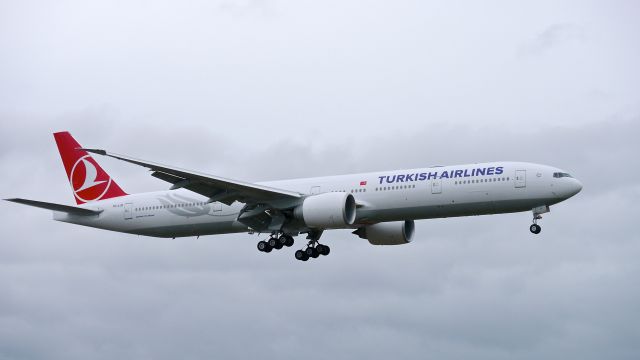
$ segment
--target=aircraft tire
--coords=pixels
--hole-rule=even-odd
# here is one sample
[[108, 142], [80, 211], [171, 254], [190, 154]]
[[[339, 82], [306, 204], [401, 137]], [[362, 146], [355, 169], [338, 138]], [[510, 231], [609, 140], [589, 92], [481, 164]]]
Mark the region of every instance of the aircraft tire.
[[539, 234], [541, 231], [541, 226], [540, 226], [536, 224], [532, 224], [530, 227], [530, 231], [534, 234]]
[[268, 242], [268, 244], [269, 246], [278, 250], [282, 248], [283, 244], [280, 242], [278, 238], [270, 238]]
[[329, 246], [320, 244], [316, 246], [316, 248], [320, 255], [326, 256], [330, 253], [330, 249]]
[[297, 260], [303, 261], [307, 261], [309, 258], [309, 256], [305, 252], [301, 250], [297, 250], [295, 253], [295, 256]]
[[266, 241], [259, 241], [257, 245], [258, 250], [262, 252], [266, 252], [266, 248], [270, 247], [269, 246]]
[[316, 258], [320, 255], [318, 251], [315, 247], [308, 247], [305, 252], [306, 252], [307, 255], [312, 258]]
[[[288, 247], [290, 247], [294, 244], [294, 240], [292, 236], [288, 235], [284, 234], [286, 235], [281, 236], [281, 240], [282, 238], [284, 241], [284, 245]], [[282, 243], [282, 240], [281, 241]]]

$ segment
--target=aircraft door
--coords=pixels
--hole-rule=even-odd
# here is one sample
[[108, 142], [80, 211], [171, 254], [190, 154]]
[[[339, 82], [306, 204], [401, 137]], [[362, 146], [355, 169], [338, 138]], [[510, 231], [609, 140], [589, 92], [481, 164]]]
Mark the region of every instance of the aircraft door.
[[515, 179], [515, 187], [518, 188], [522, 188], [526, 187], [526, 170], [516, 170]]
[[321, 187], [319, 186], [315, 186], [311, 187], [311, 194], [314, 195], [319, 194], [321, 190]]
[[132, 219], [133, 217], [133, 208], [132, 203], [125, 203], [124, 206], [124, 219], [127, 220]]
[[431, 185], [432, 194], [441, 194], [442, 192], [442, 190], [441, 179], [433, 179]]

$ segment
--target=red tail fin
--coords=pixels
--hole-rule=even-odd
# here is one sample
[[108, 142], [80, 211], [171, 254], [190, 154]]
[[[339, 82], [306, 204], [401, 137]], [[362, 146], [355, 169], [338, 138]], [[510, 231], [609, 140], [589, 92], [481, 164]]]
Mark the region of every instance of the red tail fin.
[[118, 185], [100, 166], [85, 150], [79, 150], [81, 147], [69, 132], [59, 132], [53, 134], [76, 200], [77, 204], [82, 204], [89, 202], [127, 195]]

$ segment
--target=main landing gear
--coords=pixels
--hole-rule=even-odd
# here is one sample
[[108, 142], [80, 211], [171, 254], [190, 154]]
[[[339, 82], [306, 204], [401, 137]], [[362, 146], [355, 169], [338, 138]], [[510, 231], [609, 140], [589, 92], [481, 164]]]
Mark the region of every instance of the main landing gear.
[[[325, 256], [329, 255], [330, 251], [330, 247], [319, 243], [318, 241], [323, 231], [310, 231], [307, 237], [309, 241], [305, 249], [297, 250], [295, 253], [295, 259], [302, 261], [307, 261], [311, 258], [318, 258], [320, 255]], [[265, 240], [258, 242], [257, 247], [259, 251], [268, 253], [275, 249], [278, 250], [284, 247], [290, 247], [294, 244], [294, 240], [292, 236], [288, 234], [280, 232], [273, 232], [267, 241]]]
[[317, 258], [321, 255], [325, 256], [329, 255], [330, 251], [330, 247], [329, 246], [318, 243], [317, 240], [311, 240], [308, 244], [306, 249], [302, 250], [297, 250], [295, 253], [295, 259], [302, 261], [306, 261], [310, 258]]
[[314, 230], [309, 232], [307, 238], [309, 241], [306, 248], [299, 250], [295, 252], [295, 259], [302, 261], [306, 261], [310, 258], [317, 258], [321, 255], [325, 256], [329, 255], [330, 251], [330, 247], [319, 243], [319, 239], [322, 234], [322, 230]]
[[291, 247], [294, 243], [293, 237], [287, 234], [282, 234], [278, 235], [277, 233], [273, 233], [267, 241], [262, 241], [258, 242], [257, 247], [259, 251], [269, 253], [274, 249], [278, 250], [283, 248], [284, 246]]

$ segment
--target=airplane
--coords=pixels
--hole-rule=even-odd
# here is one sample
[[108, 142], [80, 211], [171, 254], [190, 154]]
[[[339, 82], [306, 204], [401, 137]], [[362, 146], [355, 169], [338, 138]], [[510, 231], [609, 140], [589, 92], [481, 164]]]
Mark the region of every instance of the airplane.
[[[52, 210], [54, 220], [113, 231], [154, 237], [169, 238], [233, 233], [268, 234], [268, 238], [257, 243], [258, 250], [266, 253], [294, 245], [294, 237], [306, 233], [307, 245], [295, 252], [295, 258], [302, 261], [330, 254], [330, 247], [319, 242], [324, 230], [351, 229], [354, 234], [374, 245], [397, 245], [410, 243], [414, 236], [415, 220], [531, 211], [534, 216], [529, 230], [534, 234], [542, 232], [538, 221], [552, 206], [581, 192], [582, 184], [568, 173], [555, 167], [525, 162], [494, 162], [363, 173], [332, 176], [251, 183], [155, 163], [98, 149], [83, 148], [68, 131], [53, 133], [77, 206], [16, 198], [4, 199], [13, 202]], [[152, 176], [170, 184], [170, 190], [131, 194], [126, 193], [90, 154], [107, 156], [147, 168]]]

